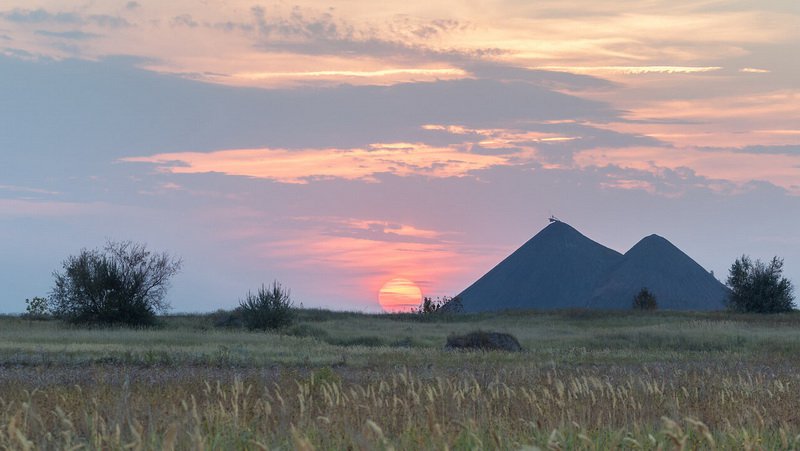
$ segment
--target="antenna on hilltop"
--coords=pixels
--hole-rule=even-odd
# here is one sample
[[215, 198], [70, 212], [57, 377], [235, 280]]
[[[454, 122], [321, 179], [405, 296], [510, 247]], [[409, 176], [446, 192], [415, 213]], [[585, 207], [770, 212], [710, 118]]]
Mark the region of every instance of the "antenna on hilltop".
[[558, 218], [551, 214], [549, 218], [548, 219], [550, 223], [559, 222], [561, 222]]

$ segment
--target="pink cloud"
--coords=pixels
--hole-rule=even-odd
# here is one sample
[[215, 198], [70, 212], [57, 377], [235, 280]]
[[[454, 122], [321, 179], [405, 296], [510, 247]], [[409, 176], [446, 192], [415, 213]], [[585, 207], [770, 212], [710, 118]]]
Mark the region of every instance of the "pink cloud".
[[274, 149], [249, 149], [223, 150], [205, 153], [197, 152], [186, 152], [159, 154], [153, 156], [125, 158], [125, 162], [155, 163], [164, 172], [183, 174], [217, 172], [231, 175], [270, 179], [285, 183], [305, 183], [314, 178], [340, 178], [350, 180], [374, 180], [375, 175], [381, 173], [391, 173], [402, 176], [421, 175], [436, 177], [454, 177], [467, 176], [469, 172], [494, 166], [511, 164], [506, 157], [470, 153], [459, 146], [445, 147], [435, 147], [417, 143], [387, 143], [371, 145], [368, 149], [312, 149], [296, 150]]

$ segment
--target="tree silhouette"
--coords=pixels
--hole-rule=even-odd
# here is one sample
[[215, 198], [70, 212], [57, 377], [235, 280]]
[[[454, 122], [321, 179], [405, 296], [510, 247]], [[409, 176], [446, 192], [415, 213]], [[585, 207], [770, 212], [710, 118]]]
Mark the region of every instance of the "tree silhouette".
[[632, 305], [633, 309], [639, 310], [643, 310], [647, 311], [656, 310], [658, 306], [656, 298], [654, 294], [650, 292], [647, 288], [642, 288], [636, 296], [635, 294]]
[[73, 323], [120, 324], [139, 326], [153, 324], [156, 313], [168, 311], [169, 305], [165, 298], [171, 277], [178, 273], [182, 265], [181, 260], [166, 253], [154, 253], [148, 250], [145, 245], [129, 241], [117, 242], [109, 241], [103, 250], [82, 250], [78, 255], [69, 257], [63, 263], [63, 272], [54, 272], [55, 284], [50, 296], [51, 312], [57, 317]]

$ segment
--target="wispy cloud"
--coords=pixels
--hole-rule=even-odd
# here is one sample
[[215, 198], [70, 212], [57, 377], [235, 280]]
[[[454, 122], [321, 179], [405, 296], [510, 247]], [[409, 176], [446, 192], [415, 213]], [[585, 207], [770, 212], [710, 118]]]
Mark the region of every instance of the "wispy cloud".
[[[764, 153], [759, 154], [742, 152], [737, 149], [728, 149], [711, 152], [695, 148], [660, 149], [656, 148], [629, 148], [625, 149], [597, 149], [582, 151], [574, 156], [577, 167], [607, 167], [611, 166], [639, 171], [652, 174], [659, 174], [666, 170], [678, 171], [684, 170], [713, 181], [726, 182], [726, 188], [745, 186], [755, 181], [767, 182], [779, 187], [796, 196], [800, 196], [800, 187], [797, 182], [800, 178], [800, 154]], [[618, 183], [616, 187], [638, 188], [637, 183]]]
[[170, 25], [175, 26], [183, 26], [191, 28], [195, 28], [201, 25], [193, 19], [192, 15], [188, 14], [180, 14], [182, 15], [174, 16], [170, 21]]
[[594, 75], [620, 74], [637, 75], [654, 73], [659, 74], [691, 74], [713, 72], [721, 70], [723, 67], [713, 66], [542, 66], [538, 69], [556, 71], [563, 71], [572, 73]]
[[133, 25], [125, 19], [119, 16], [104, 14], [89, 14], [85, 15], [80, 13], [59, 11], [53, 12], [40, 8], [38, 9], [15, 9], [8, 11], [0, 12], [0, 17], [11, 22], [23, 24], [40, 24], [47, 23], [77, 25], [91, 24], [107, 28], [125, 28]]
[[249, 149], [227, 150], [203, 153], [191, 152], [160, 154], [148, 157], [123, 158], [125, 162], [154, 163], [163, 171], [180, 174], [219, 172], [225, 174], [269, 179], [285, 183], [307, 183], [316, 179], [339, 178], [349, 180], [374, 180], [377, 174], [388, 173], [402, 176], [419, 175], [434, 177], [463, 177], [473, 171], [496, 165], [512, 164], [507, 157], [470, 153], [467, 149], [456, 147], [433, 147], [418, 143], [388, 143], [375, 145], [362, 149], [315, 149], [295, 150], [273, 149]]
[[35, 194], [51, 195], [55, 195], [62, 194], [58, 191], [56, 191], [40, 188], [36, 188], [23, 186], [9, 185], [0, 185], [0, 191], [4, 191], [20, 193]]
[[37, 30], [36, 33], [37, 34], [44, 36], [66, 39], [77, 40], [93, 39], [102, 36], [95, 33], [90, 33], [77, 30], [65, 31], [57, 31], [41, 30]]
[[40, 8], [35, 10], [25, 9], [15, 9], [4, 12], [0, 12], [0, 16], [11, 22], [22, 23], [45, 23], [49, 22], [67, 24], [79, 24], [84, 22], [83, 18], [78, 14], [69, 12], [50, 12], [44, 9]]
[[343, 70], [306, 71], [296, 72], [251, 72], [230, 74], [225, 76], [249, 80], [292, 79], [357, 78], [370, 78], [372, 79], [390, 77], [401, 75], [418, 75], [437, 78], [460, 78], [466, 75], [466, 71], [456, 68], [388, 68], [386, 69], [365, 71]]
[[746, 67], [739, 70], [740, 72], [745, 73], [750, 73], [761, 74], [768, 73], [772, 72], [770, 70], [757, 68]]

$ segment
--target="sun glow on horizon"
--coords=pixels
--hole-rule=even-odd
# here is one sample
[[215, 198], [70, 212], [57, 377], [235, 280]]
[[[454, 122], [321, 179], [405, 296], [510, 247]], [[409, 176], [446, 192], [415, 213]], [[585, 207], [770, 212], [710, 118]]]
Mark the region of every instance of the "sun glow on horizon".
[[407, 313], [412, 311], [419, 306], [422, 299], [422, 293], [419, 287], [413, 282], [407, 279], [401, 278], [394, 278], [385, 283], [380, 290], [378, 294], [378, 299], [383, 310], [389, 313]]

